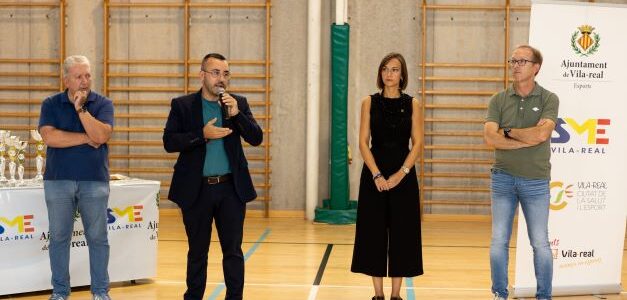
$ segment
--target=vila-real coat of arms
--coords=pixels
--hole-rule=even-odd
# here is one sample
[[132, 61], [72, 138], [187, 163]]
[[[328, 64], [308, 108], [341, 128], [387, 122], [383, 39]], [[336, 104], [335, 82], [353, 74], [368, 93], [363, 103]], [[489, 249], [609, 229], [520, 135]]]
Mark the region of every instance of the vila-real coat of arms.
[[599, 49], [601, 39], [599, 34], [594, 32], [595, 28], [589, 25], [583, 25], [578, 27], [578, 31], [576, 31], [572, 34], [571, 41], [571, 46], [574, 52], [579, 55], [586, 57], [595, 53]]

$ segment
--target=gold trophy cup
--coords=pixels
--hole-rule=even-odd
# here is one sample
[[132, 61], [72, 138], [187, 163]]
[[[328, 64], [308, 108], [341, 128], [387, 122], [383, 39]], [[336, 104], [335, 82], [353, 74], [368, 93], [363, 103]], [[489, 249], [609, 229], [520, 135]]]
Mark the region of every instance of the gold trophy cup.
[[31, 136], [36, 142], [35, 144], [36, 150], [36, 170], [37, 172], [34, 178], [35, 181], [43, 181], [43, 170], [45, 161], [44, 157], [45, 153], [45, 144], [40, 134], [37, 130], [30, 130]]
[[6, 156], [5, 158], [7, 147], [6, 142], [6, 138], [7, 134], [10, 134], [10, 131], [0, 130], [0, 184], [6, 183], [7, 182], [7, 178], [5, 176], [6, 162], [7, 164]]
[[28, 141], [18, 141], [15, 147], [17, 151], [17, 166], [18, 176], [19, 182], [18, 180], [18, 185], [22, 186], [25, 184], [24, 179], [24, 172], [25, 170], [24, 165], [26, 157], [25, 156], [26, 149], [28, 145]]
[[17, 166], [17, 150], [16, 145], [19, 141], [18, 137], [14, 136], [10, 136], [10, 137], [7, 144], [8, 148], [9, 166], [9, 175], [10, 173], [9, 185], [14, 186], [16, 183], [15, 175]]

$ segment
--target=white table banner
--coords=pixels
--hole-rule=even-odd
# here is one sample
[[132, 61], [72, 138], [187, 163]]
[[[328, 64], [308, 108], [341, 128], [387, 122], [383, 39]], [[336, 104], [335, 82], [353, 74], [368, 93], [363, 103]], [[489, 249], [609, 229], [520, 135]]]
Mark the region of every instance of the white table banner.
[[[42, 185], [24, 187], [0, 188], [0, 263], [0, 295], [51, 289], [51, 276], [48, 252], [48, 218]], [[142, 180], [111, 181], [111, 188], [108, 213], [108, 236], [110, 247], [109, 274], [112, 282], [154, 277], [156, 273], [158, 218], [159, 182]], [[88, 248], [81, 220], [79, 216], [74, 223], [73, 235], [71, 243], [70, 264], [71, 286], [90, 285]]]

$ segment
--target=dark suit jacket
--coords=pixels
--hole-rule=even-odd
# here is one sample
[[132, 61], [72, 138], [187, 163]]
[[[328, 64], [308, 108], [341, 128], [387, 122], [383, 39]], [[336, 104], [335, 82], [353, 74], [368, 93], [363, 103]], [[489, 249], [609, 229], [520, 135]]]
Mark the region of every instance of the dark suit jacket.
[[[207, 141], [203, 135], [202, 97], [200, 91], [171, 100], [171, 108], [164, 131], [163, 139], [164, 147], [167, 152], [180, 152], [174, 168], [168, 199], [176, 203], [183, 209], [191, 207], [197, 199], [203, 183], [203, 169], [206, 150], [205, 145]], [[248, 164], [244, 154], [240, 137], [253, 146], [261, 144], [263, 137], [262, 130], [253, 117], [246, 98], [238, 95], [230, 94], [237, 100], [239, 113], [235, 116], [223, 121], [223, 127], [230, 127], [234, 131], [224, 138], [224, 145], [231, 169], [236, 192], [241, 202], [248, 202], [253, 200], [257, 197], [248, 168]]]

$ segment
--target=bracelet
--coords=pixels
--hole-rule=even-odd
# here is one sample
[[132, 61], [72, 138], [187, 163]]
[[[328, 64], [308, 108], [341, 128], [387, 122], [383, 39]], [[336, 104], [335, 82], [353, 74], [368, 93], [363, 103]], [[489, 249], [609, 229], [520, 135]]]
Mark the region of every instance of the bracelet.
[[374, 174], [373, 177], [373, 181], [383, 176], [382, 175], [380, 172], [378, 172]]

